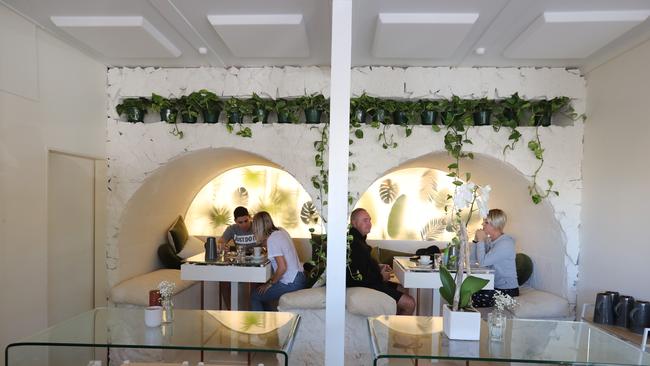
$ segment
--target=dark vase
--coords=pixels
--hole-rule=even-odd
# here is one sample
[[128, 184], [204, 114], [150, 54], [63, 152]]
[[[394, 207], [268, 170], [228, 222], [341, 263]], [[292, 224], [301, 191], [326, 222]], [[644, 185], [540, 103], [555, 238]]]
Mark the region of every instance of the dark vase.
[[375, 121], [380, 122], [386, 124], [390, 124], [390, 121], [387, 121], [386, 116], [386, 111], [383, 109], [376, 109], [372, 114], [372, 119], [373, 123]]
[[408, 116], [406, 112], [402, 111], [396, 111], [392, 113], [393, 119], [393, 124], [400, 125], [406, 125], [408, 122]]
[[255, 123], [261, 122], [264, 124], [268, 124], [268, 118], [269, 112], [266, 110], [261, 108], [255, 110], [251, 120]]
[[534, 125], [536, 126], [540, 126], [547, 127], [551, 125], [551, 121], [552, 117], [550, 111], [545, 111], [534, 115]]
[[278, 112], [277, 116], [278, 118], [278, 123], [292, 123], [291, 119], [291, 115], [290, 112]]
[[358, 109], [360, 108], [353, 110], [353, 118], [359, 123], [365, 123], [366, 117], [366, 112], [362, 109]]
[[126, 108], [126, 112], [125, 112], [127, 119], [128, 122], [136, 123], [137, 122], [144, 122], [144, 118], [146, 113], [146, 110], [138, 107], [131, 106]]
[[307, 125], [308, 124], [317, 124], [321, 122], [322, 111], [315, 108], [308, 108], [304, 110]]
[[475, 127], [476, 126], [483, 126], [490, 125], [491, 110], [481, 110], [473, 113], [473, 118]]
[[421, 124], [424, 125], [431, 125], [435, 124], [437, 117], [437, 111], [430, 111], [424, 110], [426, 111], [422, 111], [420, 115], [421, 119]]
[[230, 112], [228, 115], [228, 122], [231, 123], [240, 123], [240, 125], [243, 121], [243, 117], [245, 116], [239, 112]]
[[193, 114], [188, 111], [181, 111], [180, 113], [181, 115], [181, 119], [183, 123], [196, 123], [198, 119], [198, 116], [195, 114]]
[[169, 123], [175, 123], [178, 115], [178, 111], [174, 109], [168, 108], [161, 108], [160, 113], [161, 122], [162, 121]]
[[213, 124], [218, 123], [219, 116], [221, 112], [221, 110], [220, 109], [214, 108], [215, 109], [205, 110], [202, 111], [203, 117], [204, 122], [207, 123]]

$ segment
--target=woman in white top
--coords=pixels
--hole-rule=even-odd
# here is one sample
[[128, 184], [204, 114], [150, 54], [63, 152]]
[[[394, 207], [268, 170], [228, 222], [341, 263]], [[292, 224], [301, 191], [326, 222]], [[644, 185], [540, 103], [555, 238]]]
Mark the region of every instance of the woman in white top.
[[272, 304], [285, 293], [299, 290], [305, 288], [307, 280], [292, 240], [286, 231], [275, 226], [269, 213], [264, 211], [256, 214], [253, 219], [252, 230], [259, 244], [265, 246], [273, 269], [273, 274], [268, 282], [258, 287], [253, 293], [251, 297], [251, 309], [254, 311], [270, 311], [275, 310]]

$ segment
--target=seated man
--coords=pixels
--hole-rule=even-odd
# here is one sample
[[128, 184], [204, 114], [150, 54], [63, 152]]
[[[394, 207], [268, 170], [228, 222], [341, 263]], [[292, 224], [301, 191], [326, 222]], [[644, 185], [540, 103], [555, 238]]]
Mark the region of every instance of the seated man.
[[371, 248], [366, 242], [366, 238], [372, 227], [371, 219], [367, 211], [362, 208], [357, 208], [351, 214], [350, 222], [352, 226], [349, 233], [353, 237], [350, 247], [350, 263], [346, 278], [346, 287], [368, 287], [385, 293], [393, 298], [397, 304], [397, 315], [412, 315], [415, 308], [415, 301], [411, 296], [398, 290], [398, 285], [388, 281], [392, 270], [389, 265], [384, 264], [380, 265], [375, 259], [371, 257]]

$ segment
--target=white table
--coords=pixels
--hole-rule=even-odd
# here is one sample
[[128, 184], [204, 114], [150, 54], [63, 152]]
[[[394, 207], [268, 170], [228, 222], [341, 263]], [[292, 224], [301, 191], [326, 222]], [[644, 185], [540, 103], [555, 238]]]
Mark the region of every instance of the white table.
[[[201, 253], [187, 259], [181, 266], [181, 280], [231, 282], [231, 310], [239, 310], [238, 301], [238, 285], [240, 282], [247, 283], [265, 283], [271, 278], [272, 272], [271, 262], [267, 259], [257, 262], [249, 262], [244, 265], [236, 263], [213, 261], [205, 261], [205, 253]], [[203, 299], [201, 302], [203, 307]]]
[[[438, 290], [442, 285], [439, 270], [433, 270], [432, 265], [426, 266], [419, 266], [417, 262], [411, 261], [409, 257], [399, 257], [395, 256], [393, 260], [393, 270], [398, 280], [404, 288], [427, 289], [433, 289], [433, 297], [432, 316], [440, 316], [441, 300]], [[488, 284], [483, 289], [494, 289], [494, 271], [486, 268], [479, 268], [477, 269], [472, 269], [471, 274], [473, 276], [489, 280]], [[468, 276], [465, 273], [464, 277]]]

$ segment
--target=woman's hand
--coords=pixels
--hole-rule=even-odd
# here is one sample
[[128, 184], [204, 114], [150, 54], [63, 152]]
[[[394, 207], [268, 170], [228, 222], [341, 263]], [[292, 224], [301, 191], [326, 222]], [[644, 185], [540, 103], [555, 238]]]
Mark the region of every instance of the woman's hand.
[[268, 282], [260, 286], [258, 286], [257, 291], [260, 294], [264, 294], [267, 290], [273, 286], [274, 285], [270, 282]]
[[484, 230], [480, 229], [475, 232], [475, 240], [480, 242], [485, 240], [487, 237], [487, 235]]

